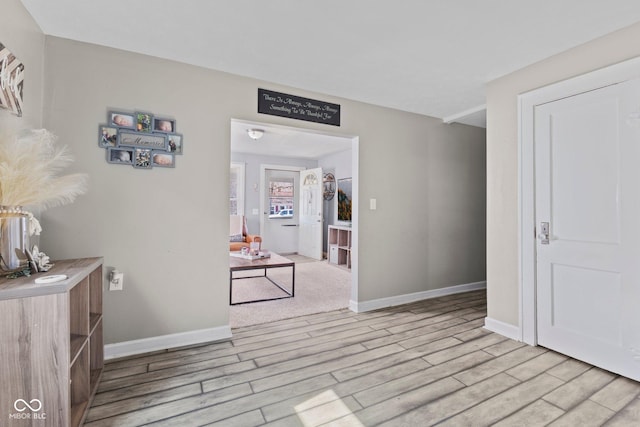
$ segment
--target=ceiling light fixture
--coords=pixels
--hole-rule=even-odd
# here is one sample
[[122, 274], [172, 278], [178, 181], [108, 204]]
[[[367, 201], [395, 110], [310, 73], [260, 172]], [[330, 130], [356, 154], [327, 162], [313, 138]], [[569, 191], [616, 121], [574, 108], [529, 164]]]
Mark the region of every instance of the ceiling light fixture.
[[264, 134], [264, 130], [260, 129], [247, 129], [247, 133], [250, 138], [254, 140], [258, 140], [258, 139], [262, 138], [263, 134]]

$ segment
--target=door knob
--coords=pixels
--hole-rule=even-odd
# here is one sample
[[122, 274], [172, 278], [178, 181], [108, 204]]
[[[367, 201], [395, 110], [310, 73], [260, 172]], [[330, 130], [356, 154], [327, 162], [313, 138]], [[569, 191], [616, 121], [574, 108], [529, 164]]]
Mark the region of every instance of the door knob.
[[541, 231], [537, 236], [540, 241], [542, 245], [548, 245], [550, 240], [549, 223], [547, 222], [541, 222], [540, 227]]

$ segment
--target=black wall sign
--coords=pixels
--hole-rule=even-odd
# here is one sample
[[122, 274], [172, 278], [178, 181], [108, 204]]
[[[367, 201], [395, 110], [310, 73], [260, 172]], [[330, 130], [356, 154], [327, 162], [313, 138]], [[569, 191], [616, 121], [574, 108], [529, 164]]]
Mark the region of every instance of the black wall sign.
[[294, 119], [326, 124], [336, 126], [340, 126], [340, 105], [296, 96], [267, 90], [258, 88], [258, 113], [260, 113]]

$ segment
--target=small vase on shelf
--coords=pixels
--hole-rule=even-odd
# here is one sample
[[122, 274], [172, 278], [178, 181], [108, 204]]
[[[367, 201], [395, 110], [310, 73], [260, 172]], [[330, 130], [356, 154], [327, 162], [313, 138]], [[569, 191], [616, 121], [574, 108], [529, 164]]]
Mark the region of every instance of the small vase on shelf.
[[29, 214], [24, 212], [20, 206], [14, 206], [10, 207], [4, 206], [0, 206], [0, 269], [7, 271], [12, 271], [21, 268], [29, 262], [25, 251], [29, 248]]

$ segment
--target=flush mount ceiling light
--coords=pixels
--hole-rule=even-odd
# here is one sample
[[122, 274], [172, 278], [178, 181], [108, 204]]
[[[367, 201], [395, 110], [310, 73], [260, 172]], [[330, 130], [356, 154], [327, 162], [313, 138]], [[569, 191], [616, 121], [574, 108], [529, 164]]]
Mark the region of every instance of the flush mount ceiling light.
[[261, 139], [264, 133], [264, 130], [260, 129], [248, 129], [247, 132], [248, 135], [251, 139], [256, 140]]

